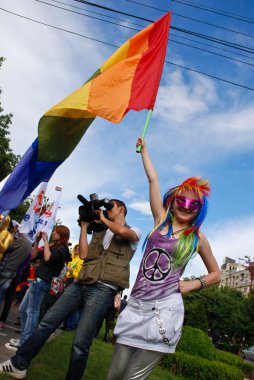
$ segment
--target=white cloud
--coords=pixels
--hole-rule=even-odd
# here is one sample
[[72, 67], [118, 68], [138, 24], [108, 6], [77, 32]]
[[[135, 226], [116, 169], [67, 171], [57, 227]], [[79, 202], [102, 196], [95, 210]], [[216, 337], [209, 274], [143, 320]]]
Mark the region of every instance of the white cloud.
[[145, 215], [151, 215], [151, 211], [150, 204], [148, 201], [135, 201], [129, 204], [128, 203], [128, 208], [131, 208], [139, 212], [140, 212]]
[[231, 151], [234, 149], [243, 149], [241, 148], [253, 149], [254, 145], [254, 130], [253, 126], [254, 118], [254, 103], [244, 107], [240, 109], [230, 109], [225, 112], [218, 113], [210, 116], [207, 121], [207, 125], [208, 125], [206, 137], [211, 138], [213, 142], [217, 143], [218, 148], [223, 146], [224, 149]]
[[172, 169], [176, 172], [182, 174], [187, 174], [191, 171], [190, 170], [186, 165], [179, 164], [175, 164], [177, 165], [173, 165]]
[[[2, 100], [5, 112], [13, 112], [13, 128], [15, 132], [12, 136], [12, 147], [18, 153], [23, 154], [28, 144], [28, 135], [31, 143], [37, 137], [37, 128], [39, 119], [46, 111], [84, 83], [92, 73], [98, 69], [93, 62], [99, 62], [98, 67], [102, 64], [107, 56], [111, 54], [112, 49], [103, 45], [94, 50], [94, 42], [26, 20], [13, 15], [1, 12], [1, 34], [5, 36], [1, 42], [1, 55], [7, 58], [1, 70], [4, 74], [1, 84], [3, 89]], [[84, 17], [76, 18], [72, 16], [65, 17], [66, 12], [37, 3], [31, 7], [29, 2], [22, 2], [15, 1], [8, 3], [8, 9], [25, 16], [67, 29], [80, 32], [85, 35], [91, 35], [91, 25], [90, 20]], [[93, 23], [93, 32], [97, 33], [98, 27]], [[59, 12], [63, 17], [59, 18]], [[24, 125], [27, 133], [24, 133]], [[94, 54], [89, 54], [92, 50]]]
[[180, 70], [177, 70], [170, 74], [170, 79], [168, 79], [166, 85], [161, 86], [158, 97], [158, 103], [155, 111], [155, 115], [164, 120], [169, 120], [173, 123], [186, 123], [193, 119], [197, 114], [201, 114], [208, 111], [210, 106], [216, 102], [217, 96], [213, 81], [199, 76], [193, 76], [189, 84], [187, 85]]
[[135, 191], [134, 191], [131, 189], [127, 188], [127, 190], [126, 188], [122, 194], [122, 196], [126, 198], [130, 198], [134, 196], [135, 195]]
[[208, 162], [215, 161], [233, 154], [245, 152], [252, 152], [254, 147], [254, 104], [252, 100], [239, 101], [235, 96], [234, 92], [227, 91], [227, 102], [223, 101], [212, 80], [192, 74], [188, 76], [188, 80], [183, 76], [180, 70], [176, 70], [169, 77], [165, 85], [161, 85], [152, 121], [153, 125], [149, 132], [151, 136], [149, 143], [161, 158], [163, 152], [163, 161], [160, 165], [166, 168], [172, 161], [178, 163], [173, 168], [176, 172], [184, 174], [188, 172], [188, 167], [192, 171], [199, 161], [203, 166]]
[[227, 221], [222, 221], [215, 225], [212, 229], [210, 227], [208, 233], [215, 257], [221, 265], [225, 256], [227, 256], [236, 260], [240, 257], [244, 258], [245, 255], [250, 256], [254, 258], [253, 245], [252, 239], [250, 239], [250, 236], [253, 236], [254, 226], [254, 215], [251, 216], [234, 219]]
[[[244, 258], [245, 255], [249, 256], [254, 260], [253, 243], [253, 239], [249, 238], [253, 235], [254, 227], [254, 215], [235, 219], [221, 221], [215, 225], [209, 227], [206, 233], [205, 233], [210, 243], [214, 255], [220, 267], [223, 264], [225, 257], [229, 257], [239, 262], [238, 258]], [[203, 274], [207, 272], [201, 259], [198, 254], [188, 265], [185, 274], [186, 276], [195, 275], [195, 276]]]

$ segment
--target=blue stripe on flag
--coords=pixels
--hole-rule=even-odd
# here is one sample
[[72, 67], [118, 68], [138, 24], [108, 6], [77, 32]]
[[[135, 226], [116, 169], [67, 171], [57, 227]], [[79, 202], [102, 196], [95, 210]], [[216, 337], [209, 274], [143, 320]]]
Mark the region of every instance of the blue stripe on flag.
[[0, 192], [0, 213], [3, 213], [4, 211], [13, 209], [19, 205], [22, 201], [28, 197], [31, 193], [41, 182], [49, 180], [55, 171], [62, 163], [62, 161], [54, 162], [41, 162], [37, 161], [38, 155], [38, 138], [37, 138], [23, 156], [10, 175]]

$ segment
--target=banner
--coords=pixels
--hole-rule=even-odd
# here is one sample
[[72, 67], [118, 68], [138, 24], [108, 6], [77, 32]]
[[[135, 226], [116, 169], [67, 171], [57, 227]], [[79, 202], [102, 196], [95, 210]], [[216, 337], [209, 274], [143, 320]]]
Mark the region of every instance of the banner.
[[[55, 188], [55, 189], [57, 193], [56, 196], [56, 200], [51, 203], [47, 208], [44, 214], [40, 216], [39, 220], [38, 220], [36, 233], [42, 231], [47, 233], [49, 238], [51, 234], [56, 220], [57, 210], [58, 210], [61, 197], [62, 193], [62, 188], [58, 187]], [[39, 246], [40, 247], [44, 246], [44, 244], [43, 240], [41, 240]]]
[[19, 232], [25, 234], [27, 239], [32, 243], [35, 241], [35, 237], [37, 228], [37, 226], [42, 209], [44, 197], [47, 189], [48, 182], [42, 182], [38, 192], [36, 196], [31, 204], [22, 221], [19, 228]]

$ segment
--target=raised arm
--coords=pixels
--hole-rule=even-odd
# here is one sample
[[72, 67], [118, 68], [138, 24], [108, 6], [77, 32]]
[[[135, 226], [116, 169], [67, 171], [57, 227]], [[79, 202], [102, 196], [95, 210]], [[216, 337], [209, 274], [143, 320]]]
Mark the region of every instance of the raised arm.
[[40, 232], [39, 231], [36, 235], [35, 241], [33, 246], [32, 249], [32, 261], [35, 257], [36, 259], [36, 257], [38, 253], [38, 249], [39, 243], [42, 237], [42, 233]]
[[158, 176], [155, 168], [149, 155], [147, 147], [145, 141], [139, 138], [137, 142], [137, 146], [141, 144], [141, 154], [144, 167], [148, 179], [149, 185], [149, 193], [151, 210], [153, 215], [154, 221], [155, 226], [158, 225], [164, 215], [165, 211], [164, 207], [163, 207], [161, 194], [159, 181], [158, 180]]
[[88, 246], [87, 233], [87, 229], [89, 225], [89, 223], [84, 221], [81, 221], [80, 224], [81, 227], [79, 241], [79, 255], [80, 259], [84, 260], [87, 256], [88, 252]]
[[103, 210], [99, 210], [100, 220], [101, 222], [115, 234], [119, 236], [132, 242], [137, 242], [139, 239], [135, 231], [127, 227], [115, 222], [108, 219], [104, 216]]
[[44, 248], [43, 253], [44, 251], [44, 257], [45, 261], [49, 261], [51, 256], [51, 253], [49, 245], [48, 236], [46, 232], [42, 232], [41, 235], [44, 241]]

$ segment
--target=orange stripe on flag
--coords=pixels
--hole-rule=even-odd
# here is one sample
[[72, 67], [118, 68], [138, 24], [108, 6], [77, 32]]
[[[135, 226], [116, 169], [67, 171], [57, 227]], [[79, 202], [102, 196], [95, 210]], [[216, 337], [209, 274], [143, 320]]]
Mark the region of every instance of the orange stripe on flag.
[[118, 49], [101, 68], [103, 73], [92, 80], [88, 100], [87, 110], [92, 114], [96, 115], [116, 123], [120, 122], [125, 114], [131, 109], [139, 110], [142, 109], [152, 109], [154, 105], [163, 67], [167, 46], [171, 11], [157, 21], [147, 27], [134, 36]]
[[[121, 121], [130, 98], [133, 79], [137, 67], [142, 55], [138, 55], [125, 60], [107, 70], [103, 75], [99, 76], [92, 81], [88, 102], [88, 109], [90, 113], [95, 114], [116, 123]], [[100, 94], [98, 98], [98, 93]]]

